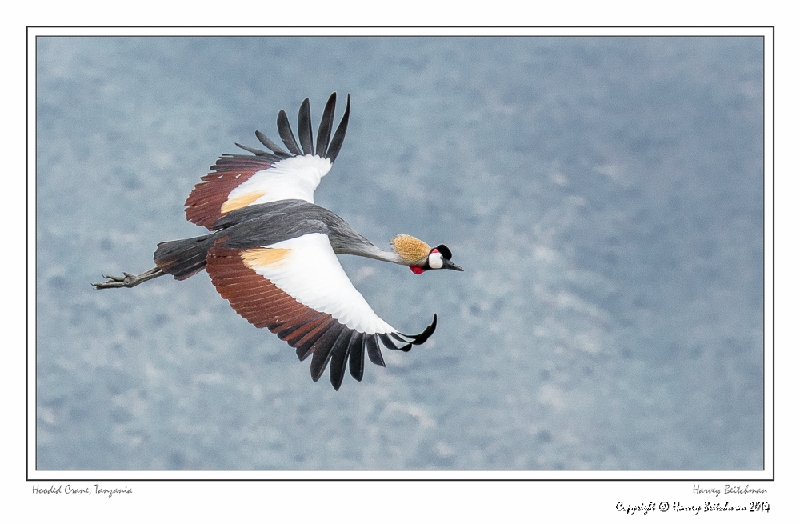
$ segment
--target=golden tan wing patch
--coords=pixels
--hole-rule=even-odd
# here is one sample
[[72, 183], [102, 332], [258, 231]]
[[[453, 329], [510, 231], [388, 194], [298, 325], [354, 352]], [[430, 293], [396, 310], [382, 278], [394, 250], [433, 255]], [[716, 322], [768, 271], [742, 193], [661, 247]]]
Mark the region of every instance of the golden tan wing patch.
[[226, 214], [234, 210], [242, 208], [250, 204], [265, 195], [265, 192], [254, 191], [256, 192], [251, 192], [232, 198], [230, 198], [223, 203], [221, 207], [221, 213]]
[[242, 251], [240, 255], [244, 263], [251, 269], [280, 263], [293, 251], [289, 249], [265, 247], [267, 248], [255, 248]]

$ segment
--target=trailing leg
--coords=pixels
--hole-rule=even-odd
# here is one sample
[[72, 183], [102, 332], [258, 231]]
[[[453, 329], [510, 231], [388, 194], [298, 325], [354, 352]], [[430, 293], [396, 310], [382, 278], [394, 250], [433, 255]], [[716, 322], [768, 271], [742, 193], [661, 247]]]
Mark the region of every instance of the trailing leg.
[[156, 267], [138, 275], [134, 275], [127, 273], [123, 273], [125, 277], [118, 277], [110, 275], [103, 275], [103, 277], [108, 279], [110, 279], [104, 282], [94, 283], [91, 284], [97, 289], [103, 289], [123, 287], [133, 287], [146, 281], [156, 278], [165, 274], [160, 268]]

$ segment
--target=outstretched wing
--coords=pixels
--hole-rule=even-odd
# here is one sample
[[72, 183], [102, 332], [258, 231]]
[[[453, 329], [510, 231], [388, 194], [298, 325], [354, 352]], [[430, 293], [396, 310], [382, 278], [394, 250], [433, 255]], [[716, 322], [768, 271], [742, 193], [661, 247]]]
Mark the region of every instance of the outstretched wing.
[[419, 335], [403, 335], [377, 316], [363, 297], [354, 287], [344, 272], [325, 233], [312, 233], [269, 245], [246, 249], [226, 248], [225, 237], [218, 240], [208, 253], [206, 269], [218, 291], [239, 314], [257, 327], [265, 327], [295, 348], [300, 361], [312, 355], [310, 371], [314, 382], [319, 379], [330, 362], [330, 379], [335, 390], [340, 387], [349, 359], [351, 375], [358, 381], [362, 379], [365, 353], [373, 363], [385, 367], [380, 346], [408, 351], [412, 344], [422, 344], [434, 331], [437, 319]]
[[266, 151], [239, 144], [235, 145], [253, 154], [225, 154], [210, 168], [212, 172], [203, 177], [190, 194], [185, 203], [187, 220], [210, 229], [216, 220], [234, 210], [250, 205], [289, 199], [299, 199], [313, 203], [314, 192], [321, 179], [330, 169], [341, 148], [349, 119], [350, 99], [348, 94], [345, 112], [331, 141], [330, 136], [333, 125], [336, 93], [332, 93], [326, 105], [319, 125], [317, 143], [315, 148], [311, 124], [309, 99], [304, 99], [298, 114], [299, 145], [293, 133], [286, 114], [282, 109], [278, 115], [278, 132], [288, 152], [273, 142], [262, 133], [256, 130], [257, 139], [271, 151]]

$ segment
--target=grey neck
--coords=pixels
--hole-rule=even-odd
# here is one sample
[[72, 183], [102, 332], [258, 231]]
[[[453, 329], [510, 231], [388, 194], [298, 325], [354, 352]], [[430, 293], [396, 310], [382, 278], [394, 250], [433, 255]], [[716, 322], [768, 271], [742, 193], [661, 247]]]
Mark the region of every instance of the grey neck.
[[346, 246], [340, 246], [334, 250], [338, 254], [349, 254], [395, 263], [401, 265], [406, 265], [398, 254], [394, 252], [384, 250], [368, 242], [366, 243], [350, 244]]

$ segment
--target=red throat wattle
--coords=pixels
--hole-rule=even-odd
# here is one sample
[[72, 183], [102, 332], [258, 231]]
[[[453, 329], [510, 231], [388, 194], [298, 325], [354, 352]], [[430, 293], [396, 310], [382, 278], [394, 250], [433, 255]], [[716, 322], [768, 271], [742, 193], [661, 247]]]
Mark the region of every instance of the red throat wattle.
[[425, 270], [420, 266], [410, 266], [411, 271], [415, 274], [422, 274]]

